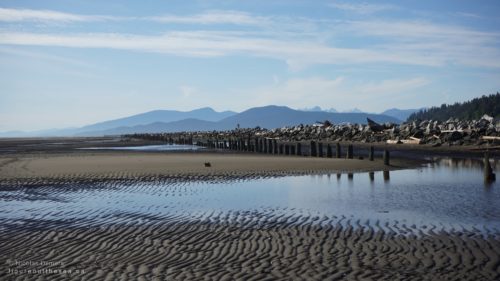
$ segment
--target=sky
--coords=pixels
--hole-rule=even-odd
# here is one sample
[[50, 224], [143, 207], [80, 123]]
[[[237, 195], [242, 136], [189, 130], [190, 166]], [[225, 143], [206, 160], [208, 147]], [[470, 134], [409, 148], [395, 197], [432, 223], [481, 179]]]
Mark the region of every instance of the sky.
[[189, 110], [208, 106], [220, 111], [227, 110], [242, 111], [252, 107], [273, 104], [299, 109], [317, 106], [344, 111], [358, 108], [366, 112], [378, 113], [390, 108], [418, 108], [462, 101], [500, 91], [500, 1], [436, 0], [392, 1], [305, 1], [291, 0], [259, 1], [206, 1], [48, 0], [42, 1], [0, 0], [0, 131], [76, 127], [158, 109]]

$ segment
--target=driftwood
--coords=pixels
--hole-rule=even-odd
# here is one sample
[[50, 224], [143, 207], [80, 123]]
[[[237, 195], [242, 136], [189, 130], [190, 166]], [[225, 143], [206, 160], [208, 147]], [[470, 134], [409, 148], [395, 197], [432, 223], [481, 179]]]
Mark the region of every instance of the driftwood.
[[421, 144], [422, 140], [420, 138], [410, 137], [409, 139], [401, 140], [387, 140], [386, 143], [389, 144]]
[[500, 137], [492, 136], [482, 136], [481, 138], [484, 140], [500, 140]]

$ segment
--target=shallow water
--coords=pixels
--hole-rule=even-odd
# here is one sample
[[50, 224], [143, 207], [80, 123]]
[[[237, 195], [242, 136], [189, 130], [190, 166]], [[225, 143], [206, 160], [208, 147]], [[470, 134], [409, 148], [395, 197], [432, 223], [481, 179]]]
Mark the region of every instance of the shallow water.
[[[0, 190], [0, 223], [3, 227], [38, 222], [54, 223], [59, 222], [70, 222], [76, 226], [125, 222], [143, 222], [165, 219], [204, 219], [216, 221], [223, 217], [238, 221], [253, 217], [280, 218], [299, 218], [303, 221], [323, 223], [339, 223], [349, 225], [380, 225], [387, 228], [394, 226], [399, 230], [409, 228], [421, 230], [472, 231], [487, 234], [500, 234], [500, 186], [499, 181], [487, 184], [483, 182], [482, 162], [478, 160], [441, 158], [428, 166], [417, 169], [369, 173], [296, 176], [225, 181], [221, 180], [215, 181], [125, 182], [83, 184], [72, 184], [51, 186], [4, 188]], [[499, 162], [491, 161], [496, 172], [500, 177]]]
[[155, 145], [135, 146], [101, 147], [78, 148], [78, 149], [89, 150], [119, 150], [140, 151], [170, 151], [197, 150], [204, 149], [204, 147], [193, 145], [187, 145], [169, 144], [166, 144], [162, 145]]

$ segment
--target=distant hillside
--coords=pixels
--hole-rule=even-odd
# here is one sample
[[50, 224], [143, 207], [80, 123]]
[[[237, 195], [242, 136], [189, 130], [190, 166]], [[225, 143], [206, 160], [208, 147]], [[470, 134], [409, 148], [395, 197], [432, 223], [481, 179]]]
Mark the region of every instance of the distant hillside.
[[[118, 132], [122, 130], [128, 130], [135, 127], [144, 128], [140, 126], [147, 126], [154, 127], [154, 125], [162, 124], [184, 120], [194, 119], [198, 120], [197, 124], [202, 125], [203, 121], [212, 122], [218, 121], [235, 114], [237, 112], [229, 111], [218, 112], [208, 107], [188, 111], [166, 110], [157, 110], [117, 119], [96, 123], [78, 128], [56, 129], [43, 130], [27, 132], [19, 131], [0, 132], [0, 137], [22, 137], [45, 136], [63, 136], [86, 135], [102, 135], [102, 132]], [[192, 123], [187, 122], [186, 127]]]
[[190, 111], [162, 110], [157, 110], [122, 118], [98, 123], [86, 126], [79, 129], [80, 132], [87, 131], [98, 131], [116, 128], [119, 127], [131, 127], [141, 125], [146, 125], [157, 122], [167, 123], [187, 119], [197, 119], [207, 121], [218, 121], [237, 113], [231, 111], [217, 112], [212, 109], [213, 108], [206, 107]]
[[317, 112], [294, 110], [284, 106], [266, 106], [262, 107], [252, 108], [241, 113], [233, 115], [216, 122], [201, 120], [192, 118], [171, 122], [156, 122], [151, 124], [145, 125], [121, 127], [104, 130], [89, 131], [80, 133], [78, 135], [111, 135], [135, 133], [169, 132], [182, 131], [190, 131], [227, 130], [236, 128], [238, 125], [243, 128], [252, 128], [257, 126], [270, 129], [301, 124], [311, 124], [317, 121], [323, 121], [328, 120], [334, 123], [343, 123], [347, 122], [354, 123], [366, 123], [366, 117], [381, 123], [389, 122], [400, 123], [398, 119], [384, 115], [361, 113], [339, 113]]
[[114, 128], [106, 130], [92, 131], [88, 131], [80, 133], [77, 135], [86, 136], [115, 135], [127, 134], [140, 133], [149, 133], [168, 132], [191, 131], [215, 130], [219, 127], [216, 122], [202, 120], [190, 118], [182, 120], [165, 123], [163, 122], [157, 122], [145, 125], [141, 125], [128, 127], [126, 126]]
[[292, 109], [285, 106], [266, 106], [253, 108], [221, 120], [219, 123], [225, 127], [232, 128], [236, 127], [236, 124], [240, 124], [241, 127], [254, 127], [259, 126], [265, 128], [276, 128], [300, 124], [311, 124], [317, 121], [321, 121], [328, 120], [334, 123], [360, 123], [365, 124], [367, 117], [381, 123], [389, 122], [400, 123], [400, 121], [392, 117], [377, 114], [359, 113], [337, 113], [317, 111], [301, 111]]
[[425, 120], [434, 120], [445, 121], [451, 118], [456, 118], [464, 120], [469, 120], [480, 119], [485, 114], [495, 117], [500, 118], [500, 93], [492, 94], [493, 95], [479, 97], [466, 102], [449, 105], [444, 104], [439, 107], [433, 107], [428, 109], [424, 109], [410, 115], [408, 119], [409, 121], [418, 119]]
[[381, 113], [381, 114], [393, 117], [398, 119], [402, 121], [406, 121], [411, 114], [423, 109], [403, 109], [391, 108], [393, 109], [389, 109]]

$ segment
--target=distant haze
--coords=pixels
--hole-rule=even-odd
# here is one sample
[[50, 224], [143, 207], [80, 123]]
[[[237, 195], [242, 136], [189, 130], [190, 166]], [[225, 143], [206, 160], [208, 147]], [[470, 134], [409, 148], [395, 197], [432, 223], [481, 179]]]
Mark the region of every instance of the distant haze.
[[105, 121], [77, 128], [44, 130], [40, 131], [26, 132], [13, 131], [0, 133], [0, 137], [59, 136], [90, 136], [113, 135], [140, 133], [151, 133], [185, 131], [231, 130], [237, 127], [248, 128], [260, 127], [271, 129], [302, 124], [311, 124], [328, 120], [334, 123], [366, 123], [368, 118], [381, 122], [400, 123], [399, 119], [386, 115], [363, 113], [341, 113], [321, 111], [304, 111], [296, 110], [283, 106], [270, 106], [251, 108], [240, 113], [230, 111], [218, 112], [210, 108], [202, 108], [190, 111], [158, 110], [112, 120]]
[[[83, 1], [37, 0], [2, 0], [0, 7], [0, 131], [32, 131], [56, 128], [79, 128], [87, 125], [163, 109], [183, 111], [209, 107], [219, 112], [230, 110], [236, 112], [269, 105], [281, 105], [296, 109], [309, 109], [313, 112], [358, 112], [381, 113], [390, 108], [413, 109], [469, 100], [482, 95], [496, 93], [500, 88], [500, 0], [468, 1], [464, 0], [380, 1], [317, 0], [271, 1], [181, 1], [87, 0]], [[406, 112], [387, 112], [398, 116], [405, 117]], [[220, 122], [206, 117], [207, 122]]]

